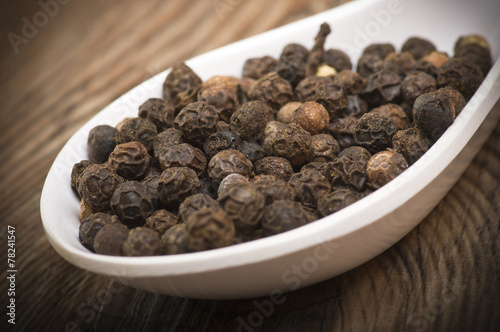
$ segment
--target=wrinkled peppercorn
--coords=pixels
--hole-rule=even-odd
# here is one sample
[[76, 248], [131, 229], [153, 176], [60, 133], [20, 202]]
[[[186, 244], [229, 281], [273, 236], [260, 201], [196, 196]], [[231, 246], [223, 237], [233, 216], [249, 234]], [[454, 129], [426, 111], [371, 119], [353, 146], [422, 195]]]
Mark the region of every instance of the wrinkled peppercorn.
[[208, 165], [208, 174], [215, 182], [219, 183], [223, 178], [232, 173], [236, 173], [240, 174], [244, 176], [250, 176], [252, 169], [252, 164], [241, 152], [231, 149], [227, 149], [229, 150], [224, 150], [216, 154], [210, 161]]
[[229, 123], [225, 122], [226, 121], [219, 120], [217, 123], [216, 128], [216, 132], [231, 131]]
[[127, 238], [124, 243], [122, 247], [122, 251], [124, 256], [151, 256], [160, 254], [160, 238], [159, 234], [155, 231], [149, 228], [143, 227], [137, 227], [130, 230]]
[[412, 69], [415, 64], [415, 60], [410, 52], [394, 52], [387, 55], [382, 66], [382, 69], [388, 70], [393, 72], [399, 76], [402, 80], [405, 77], [406, 73]]
[[110, 210], [110, 200], [115, 190], [123, 180], [105, 164], [92, 164], [87, 167], [81, 175], [78, 187], [78, 192], [81, 198], [91, 206], [93, 211], [97, 212], [102, 211]]
[[230, 124], [231, 130], [237, 133], [242, 139], [256, 139], [263, 136], [268, 116], [268, 113], [272, 112], [264, 102], [260, 101], [250, 101], [240, 106], [232, 116], [231, 115]]
[[217, 192], [219, 196], [223, 191], [224, 191], [230, 188], [231, 186], [243, 183], [244, 184], [248, 184], [249, 180], [245, 177], [244, 176], [237, 173], [233, 173], [228, 175], [221, 181]]
[[257, 142], [252, 140], [253, 141], [242, 141], [242, 142], [238, 150], [249, 160], [253, 163], [254, 162], [262, 158], [266, 155], [264, 147], [262, 146]]
[[443, 87], [448, 86], [453, 88], [460, 92], [465, 98], [470, 98], [475, 92], [481, 84], [484, 78], [480, 68], [468, 57], [462, 57], [458, 58], [453, 58], [445, 62], [438, 70], [438, 75], [437, 82], [438, 86]]
[[267, 206], [264, 210], [261, 223], [264, 236], [270, 236], [285, 232], [302, 226], [310, 222], [310, 216], [300, 203], [290, 200], [278, 200]]
[[373, 189], [377, 189], [383, 186], [395, 178], [408, 168], [408, 165], [403, 155], [391, 150], [379, 152], [373, 155], [369, 160], [366, 167], [366, 176], [369, 184]]
[[364, 114], [368, 112], [369, 109], [368, 104], [366, 101], [357, 95], [349, 95], [348, 98], [348, 104], [347, 108], [343, 110], [343, 116], [346, 117], [360, 117]]
[[87, 148], [89, 160], [94, 163], [103, 163], [107, 161], [110, 154], [116, 146], [115, 138], [118, 132], [116, 128], [106, 125], [100, 125], [93, 128], [89, 133], [87, 143]]
[[145, 146], [148, 151], [152, 149], [153, 145], [153, 141], [158, 133], [155, 125], [151, 121], [138, 117], [134, 118], [131, 118], [124, 121], [115, 138], [116, 144], [120, 144], [134, 141], [139, 142]]
[[330, 120], [329, 115], [326, 109], [320, 104], [316, 102], [312, 101], [308, 101], [299, 106], [297, 110], [295, 111], [294, 118], [292, 122], [297, 124], [307, 131], [312, 135], [318, 134], [322, 132], [328, 124]]
[[236, 230], [244, 234], [248, 233], [255, 228], [261, 217], [265, 204], [265, 197], [254, 185], [241, 183], [240, 184], [234, 185], [221, 192], [217, 200], [220, 205], [226, 212], [234, 224]]
[[409, 120], [405, 112], [401, 106], [394, 104], [389, 103], [378, 107], [370, 111], [370, 113], [375, 113], [383, 115], [393, 120], [399, 130], [406, 129], [409, 125]]
[[415, 71], [423, 72], [429, 75], [435, 79], [437, 79], [438, 74], [438, 70], [437, 67], [430, 62], [425, 60], [426, 59], [421, 59], [416, 62], [414, 66], [410, 72], [411, 73]]
[[288, 81], [280, 76], [274, 71], [263, 76], [255, 82], [255, 84], [250, 88], [249, 95], [250, 99], [264, 102], [277, 112], [279, 108], [293, 99], [293, 89]]
[[367, 149], [369, 152], [374, 153], [381, 151], [392, 146], [392, 136], [397, 132], [398, 128], [395, 122], [390, 118], [381, 114], [369, 112], [362, 116], [356, 123], [353, 134], [355, 143]]
[[186, 223], [190, 216], [195, 212], [202, 209], [202, 208], [211, 206], [218, 203], [214, 199], [207, 195], [203, 194], [196, 194], [186, 198], [180, 205], [178, 215], [179, 221]]
[[359, 73], [348, 70], [343, 70], [334, 76], [333, 80], [338, 83], [344, 86], [348, 95], [356, 95], [363, 92], [365, 85], [365, 80]]
[[186, 242], [188, 250], [192, 252], [214, 249], [224, 247], [231, 245], [233, 238], [235, 235], [235, 226], [226, 212], [217, 205], [211, 205], [213, 206], [206, 207], [193, 213], [186, 222]]
[[276, 70], [277, 74], [289, 82], [293, 86], [297, 85], [306, 75], [307, 60], [309, 56], [309, 51], [303, 46], [299, 44], [292, 43], [285, 46], [283, 50], [277, 63]]
[[436, 90], [436, 82], [435, 78], [423, 72], [417, 71], [413, 71], [406, 76], [403, 80], [401, 84], [402, 96], [403, 100], [409, 102], [407, 103], [413, 104], [417, 97], [425, 93], [431, 92]]
[[374, 54], [380, 57], [380, 59], [384, 60], [389, 54], [396, 51], [394, 46], [392, 44], [388, 43], [375, 43], [370, 45], [369, 45], [364, 49], [362, 54], [364, 55], [369, 54]]
[[239, 106], [238, 94], [232, 89], [228, 88], [221, 88], [216, 86], [212, 86], [207, 88], [200, 92], [198, 97], [198, 101], [203, 102], [214, 107], [218, 115], [219, 119], [228, 122], [234, 112]]
[[287, 126], [287, 124], [282, 122], [276, 121], [271, 121], [267, 122], [266, 127], [264, 131], [264, 139], [262, 143], [263, 148], [266, 155], [272, 155], [272, 142], [277, 132], [283, 129]]
[[94, 241], [94, 249], [97, 254], [109, 255], [118, 256], [123, 256], [122, 249], [123, 244], [127, 238], [129, 233], [129, 228], [124, 225], [120, 223], [112, 223], [101, 228], [96, 235]]
[[171, 227], [161, 236], [160, 243], [160, 250], [161, 254], [168, 255], [187, 253], [188, 251], [186, 241], [186, 224], [178, 224]]
[[121, 222], [129, 227], [134, 227], [143, 225], [147, 217], [151, 215], [154, 211], [154, 206], [150, 191], [146, 185], [136, 181], [128, 181], [119, 185], [114, 192], [110, 204], [113, 212], [117, 215]]
[[239, 78], [232, 76], [227, 76], [217, 75], [211, 77], [201, 84], [200, 95], [206, 89], [213, 87], [217, 87], [221, 89], [231, 89], [234, 93], [238, 94], [238, 89], [241, 82]]
[[366, 88], [362, 95], [362, 96], [373, 108], [386, 103], [396, 103], [399, 101], [401, 92], [401, 82], [398, 75], [391, 71], [383, 69], [367, 78]]
[[242, 142], [239, 136], [235, 132], [231, 131], [219, 131], [215, 133], [208, 136], [203, 145], [203, 149], [208, 159], [210, 159], [218, 153], [224, 150], [231, 149], [238, 150]]
[[329, 49], [325, 52], [324, 57], [324, 59], [325, 63], [332, 67], [337, 71], [339, 72], [343, 70], [351, 70], [352, 68], [352, 64], [349, 57], [346, 53], [341, 50], [337, 49]]
[[218, 121], [218, 117], [217, 112], [214, 107], [203, 102], [194, 102], [183, 108], [176, 117], [174, 121], [174, 126], [182, 131], [188, 141], [201, 145], [208, 136], [216, 131], [216, 125]]
[[270, 157], [265, 157], [255, 162], [254, 169], [256, 175], [264, 174], [269, 175], [273, 175], [278, 178], [280, 178], [287, 182], [293, 174], [293, 168], [291, 164], [287, 159], [280, 157], [268, 156]]
[[174, 128], [169, 128], [158, 134], [154, 139], [153, 144], [154, 157], [158, 158], [161, 153], [165, 150], [171, 146], [179, 144], [185, 143], [185, 139], [183, 134], [181, 130]]
[[73, 165], [71, 176], [71, 188], [77, 191], [79, 185], [80, 177], [87, 167], [93, 163], [88, 160], [83, 160]]
[[339, 154], [340, 149], [339, 143], [331, 135], [325, 134], [319, 134], [312, 136], [310, 161], [331, 161]]
[[259, 191], [264, 195], [265, 201], [265, 205], [268, 205], [277, 200], [294, 200], [294, 193], [291, 187], [283, 180], [272, 175], [259, 175], [253, 178], [251, 183], [252, 183], [258, 191]]
[[194, 170], [199, 177], [205, 172], [207, 165], [207, 159], [203, 152], [200, 150], [187, 143], [183, 143], [181, 144], [173, 145], [165, 149], [158, 157], [162, 170], [172, 167], [188, 167]]
[[403, 155], [410, 166], [417, 161], [431, 146], [431, 143], [422, 130], [416, 127], [412, 127], [405, 130], [398, 131], [393, 137], [393, 147], [395, 151]]
[[302, 167], [300, 171], [302, 172], [309, 169], [316, 171], [323, 175], [327, 179], [331, 185], [333, 191], [334, 190], [343, 189], [347, 187], [347, 185], [345, 182], [345, 175], [340, 172], [340, 170], [335, 167], [332, 162], [310, 162]]
[[357, 146], [352, 146], [342, 151], [332, 163], [332, 166], [339, 170], [344, 177], [343, 180], [346, 184], [358, 192], [364, 189], [366, 182], [366, 165], [371, 156], [371, 154], [364, 148]]
[[161, 236], [170, 228], [174, 226], [178, 223], [177, 217], [172, 213], [164, 209], [154, 211], [150, 216], [146, 218], [145, 222], [144, 227], [150, 228], [156, 231]]
[[311, 149], [311, 142], [312, 144], [311, 134], [297, 124], [292, 122], [283, 129], [277, 132], [272, 141], [272, 152], [274, 156], [287, 158], [291, 162], [293, 166], [298, 166], [304, 164], [309, 157]]
[[358, 59], [357, 66], [357, 72], [361, 77], [366, 78], [378, 72], [382, 69], [384, 62], [377, 54], [364, 54]]
[[116, 173], [126, 179], [132, 180], [143, 176], [150, 165], [150, 160], [151, 158], [145, 146], [138, 142], [130, 142], [117, 145], [109, 157], [109, 167]]
[[162, 203], [168, 207], [175, 207], [188, 197], [201, 191], [202, 184], [195, 171], [187, 167], [171, 167], [162, 172], [157, 188], [159, 197]]
[[160, 132], [167, 128], [172, 126], [175, 116], [175, 105], [166, 101], [162, 99], [156, 98], [150, 98], [139, 107], [139, 117], [146, 119], [152, 122], [156, 127], [158, 132]]
[[318, 201], [318, 211], [320, 215], [324, 217], [332, 214], [339, 211], [344, 208], [358, 201], [358, 196], [349, 189], [340, 189], [322, 197]]
[[198, 91], [202, 85], [202, 81], [192, 69], [183, 63], [181, 63], [172, 67], [171, 71], [167, 76], [163, 84], [163, 99], [174, 104], [177, 112], [189, 104], [196, 101]]
[[119, 223], [116, 217], [106, 213], [95, 213], [82, 220], [79, 229], [79, 239], [82, 244], [88, 249], [94, 253], [94, 241], [97, 234], [104, 226], [109, 225], [115, 223]]
[[275, 71], [277, 63], [273, 57], [269, 56], [262, 56], [264, 57], [252, 58], [248, 59], [244, 62], [242, 73], [242, 77], [247, 77], [255, 79], [259, 79], [266, 74]]
[[408, 52], [412, 55], [415, 60], [419, 60], [420, 59], [431, 52], [436, 50], [435, 45], [431, 42], [425, 39], [418, 37], [411, 37], [406, 40], [402, 46], [401, 52]]
[[354, 145], [354, 130], [356, 123], [358, 119], [354, 117], [350, 116], [351, 117], [340, 118], [332, 120], [327, 129], [327, 130], [338, 142], [341, 150], [343, 150], [353, 145]]
[[413, 117], [416, 126], [421, 129], [432, 142], [435, 142], [446, 130], [454, 121], [455, 117], [459, 114], [465, 105], [465, 101], [462, 95], [456, 90], [449, 88], [444, 88], [419, 96], [416, 100], [413, 107]]
[[492, 66], [492, 62], [489, 44], [486, 39], [482, 36], [478, 35], [467, 35], [459, 38], [455, 44], [454, 49], [454, 57], [467, 57], [473, 61], [481, 69], [483, 76], [486, 76]]
[[329, 77], [325, 77], [309, 76], [301, 81], [297, 86], [295, 90], [297, 97], [301, 102], [314, 101], [324, 106], [328, 112], [331, 119], [342, 117], [342, 110], [347, 107], [348, 103], [347, 94], [344, 86], [336, 82]]
[[294, 191], [296, 200], [301, 202], [304, 206], [314, 208], [316, 207], [317, 201], [321, 196], [328, 194], [331, 190], [331, 186], [328, 180], [320, 172], [310, 169], [304, 169], [303, 171], [293, 174], [288, 183], [293, 190]]

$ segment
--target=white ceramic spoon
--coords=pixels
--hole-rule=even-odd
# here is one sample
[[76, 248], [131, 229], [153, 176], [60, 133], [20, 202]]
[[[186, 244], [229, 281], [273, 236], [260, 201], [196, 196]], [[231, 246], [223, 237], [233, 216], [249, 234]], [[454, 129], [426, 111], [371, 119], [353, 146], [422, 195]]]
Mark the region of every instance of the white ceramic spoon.
[[86, 141], [89, 130], [100, 124], [115, 125], [126, 116], [137, 116], [138, 106], [150, 97], [161, 97], [162, 85], [168, 71], [161, 73], [133, 89], [104, 109], [74, 134], [57, 157], [46, 179], [41, 198], [41, 214], [46, 234], [52, 245], [61, 256], [78, 267], [100, 274], [115, 277], [125, 284], [154, 292], [196, 298], [238, 298], [269, 295], [296, 289], [333, 277], [360, 265], [386, 250], [416, 226], [442, 198], [459, 177], [494, 127], [500, 114], [500, 103], [493, 107], [500, 95], [500, 44], [499, 1], [431, 0], [427, 1], [391, 0], [356, 1], [196, 57], [186, 62], [204, 80], [215, 75], [240, 75], [243, 63], [247, 58], [267, 55], [278, 56], [285, 45], [292, 42], [301, 43], [310, 48], [321, 23], [328, 22], [333, 31], [327, 40], [327, 48], [340, 48], [347, 52], [355, 64], [364, 46], [374, 42], [392, 42], [398, 49], [408, 37], [416, 35], [429, 39], [441, 50], [453, 55], [453, 45], [459, 36], [474, 33], [482, 34], [489, 40], [495, 64], [484, 82], [453, 124], [425, 155], [396, 179], [369, 196], [334, 214], [302, 227], [279, 235], [230, 247], [204, 252], [171, 256], [139, 257], [115, 257], [93, 254], [83, 247], [78, 240], [79, 214], [79, 201], [70, 188], [70, 175], [73, 164], [87, 158]]

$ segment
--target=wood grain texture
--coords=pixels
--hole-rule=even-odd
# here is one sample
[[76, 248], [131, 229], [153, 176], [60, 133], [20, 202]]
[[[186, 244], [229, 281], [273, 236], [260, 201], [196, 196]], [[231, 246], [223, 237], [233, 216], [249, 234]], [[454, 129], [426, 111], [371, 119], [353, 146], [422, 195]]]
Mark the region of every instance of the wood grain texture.
[[[500, 125], [495, 131], [456, 185], [422, 223], [396, 245], [369, 262], [343, 275], [286, 295], [284, 303], [274, 307], [271, 314], [259, 321], [256, 303], [265, 305], [266, 298], [225, 301], [194, 300], [149, 293], [124, 286], [108, 278], [81, 270], [64, 261], [51, 247], [44, 234], [39, 212], [39, 199], [44, 179], [56, 155], [68, 138], [85, 122], [116, 98], [144, 80], [178, 62], [226, 44], [313, 14], [345, 2], [336, 0], [248, 1], [123, 1], [89, 2], [74, 0], [59, 6], [58, 12], [15, 52], [7, 37], [10, 31], [20, 35], [24, 17], [29, 20], [41, 10], [40, 5], [31, 1], [3, 2], [0, 6], [1, 37], [0, 62], [0, 251], [7, 252], [5, 245], [7, 225], [16, 226], [16, 260], [18, 271], [16, 285], [17, 316], [15, 331], [223, 331], [246, 330], [240, 322], [253, 319], [261, 331], [496, 331], [500, 329], [500, 258], [499, 241], [500, 213]], [[0, 331], [13, 330], [4, 315], [7, 302], [6, 255], [2, 253], [0, 288], [1, 300]], [[213, 6], [219, 2], [233, 4], [219, 13]]]

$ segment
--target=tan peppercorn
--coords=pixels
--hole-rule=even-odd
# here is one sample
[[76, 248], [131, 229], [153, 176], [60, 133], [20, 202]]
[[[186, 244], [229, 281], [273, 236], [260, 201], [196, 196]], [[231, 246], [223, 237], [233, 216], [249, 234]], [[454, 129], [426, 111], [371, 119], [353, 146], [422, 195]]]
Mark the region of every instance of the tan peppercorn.
[[329, 115], [326, 109], [320, 104], [313, 101], [309, 101], [304, 103], [296, 110], [294, 114], [294, 118], [292, 122], [297, 124], [307, 131], [312, 135], [318, 134], [324, 131], [330, 120]]
[[392, 150], [389, 150], [376, 153], [369, 159], [366, 168], [366, 176], [372, 189], [377, 189], [383, 186], [395, 178], [408, 168], [408, 165], [403, 155]]

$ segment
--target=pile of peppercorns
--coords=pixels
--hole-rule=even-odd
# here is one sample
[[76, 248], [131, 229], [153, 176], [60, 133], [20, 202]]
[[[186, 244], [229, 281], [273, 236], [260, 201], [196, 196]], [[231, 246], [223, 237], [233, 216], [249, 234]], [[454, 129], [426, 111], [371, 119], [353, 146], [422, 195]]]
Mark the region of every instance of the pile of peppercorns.
[[339, 49], [324, 50], [325, 40], [331, 28], [326, 23], [321, 25], [312, 50], [296, 43], [285, 46], [278, 60], [269, 55], [245, 61], [241, 78], [215, 75], [204, 82], [183, 62], [173, 67], [163, 84], [163, 98], [150, 98], [139, 107], [138, 117], [125, 119], [115, 127], [101, 125], [91, 129], [88, 138], [88, 159], [75, 164], [71, 176], [71, 184], [81, 199], [79, 239], [86, 248], [99, 254], [133, 256], [180, 254], [224, 247], [285, 232], [336, 212], [362, 198], [391, 181], [419, 159], [451, 124], [481, 83], [491, 66], [490, 48], [483, 37], [475, 35], [463, 36], [456, 42], [453, 57], [438, 51], [430, 41], [416, 37], [409, 38], [398, 53], [392, 44], [373, 44], [365, 48], [354, 72], [349, 57]]

